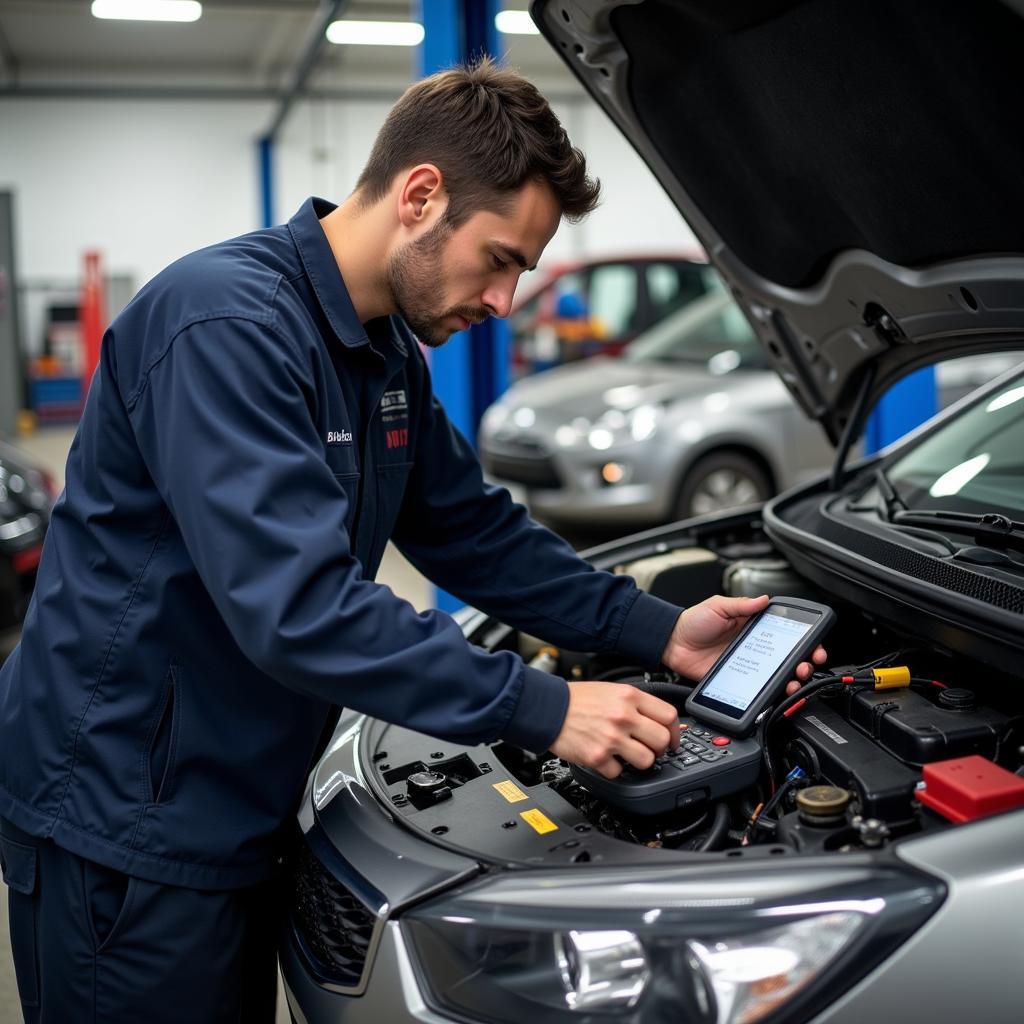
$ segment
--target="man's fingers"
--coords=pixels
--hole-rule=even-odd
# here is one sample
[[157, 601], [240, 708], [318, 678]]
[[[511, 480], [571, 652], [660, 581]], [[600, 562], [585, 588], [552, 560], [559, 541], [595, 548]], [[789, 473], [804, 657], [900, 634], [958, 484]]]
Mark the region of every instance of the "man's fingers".
[[623, 771], [623, 766], [621, 762], [612, 756], [605, 759], [594, 763], [589, 766], [607, 779], [613, 779], [618, 777]]
[[808, 681], [812, 676], [815, 666], [823, 665], [827, 660], [827, 654], [824, 648], [819, 645], [812, 654], [812, 662], [800, 662], [795, 671], [796, 679], [789, 683], [786, 690], [787, 694], [792, 694], [799, 687], [800, 683]]
[[569, 705], [561, 732], [551, 746], [552, 752], [568, 761], [589, 767], [609, 779], [617, 777], [621, 772], [620, 758], [640, 769], [647, 769], [667, 748], [679, 746], [678, 713], [672, 705], [627, 684], [582, 681], [569, 684], [570, 694]]
[[[680, 734], [677, 709], [672, 705], [650, 694], [639, 691], [641, 695], [637, 708], [642, 716], [659, 724], [667, 729], [668, 733], [667, 745], [671, 750], [679, 746]], [[661, 751], [665, 746], [651, 748]]]
[[630, 765], [640, 770], [646, 770], [652, 766], [660, 751], [656, 754], [646, 743], [628, 738], [620, 746], [620, 756]]
[[767, 594], [756, 597], [740, 597], [719, 599], [716, 609], [729, 618], [748, 618], [760, 612], [768, 605], [770, 599]]
[[[669, 729], [657, 722], [641, 716], [631, 731], [630, 736], [624, 739], [624, 744], [631, 740], [643, 745], [648, 751], [652, 752], [652, 757], [663, 753], [672, 743], [672, 735]], [[619, 752], [626, 756], [625, 748]], [[637, 763], [628, 757], [633, 764]]]

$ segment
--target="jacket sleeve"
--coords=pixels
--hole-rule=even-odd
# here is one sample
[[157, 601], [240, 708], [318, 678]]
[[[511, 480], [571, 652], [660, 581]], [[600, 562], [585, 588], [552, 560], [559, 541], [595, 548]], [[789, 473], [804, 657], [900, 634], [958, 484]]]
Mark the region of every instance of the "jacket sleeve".
[[420, 571], [459, 598], [507, 623], [560, 646], [579, 651], [618, 651], [649, 666], [657, 666], [681, 609], [638, 590], [632, 578], [595, 570], [557, 535], [533, 521], [522, 506], [513, 502], [507, 490], [485, 484], [475, 452], [451, 422], [432, 393], [428, 371], [417, 352], [421, 370], [414, 465], [393, 539], [402, 552]]
[[306, 360], [269, 325], [232, 316], [197, 323], [180, 332], [150, 365], [125, 401], [144, 460], [180, 531], [195, 568], [240, 649], [258, 669], [293, 689], [420, 731], [470, 745], [503, 737], [527, 749], [544, 750], [560, 731], [569, 698], [564, 680], [526, 667], [514, 653], [487, 653], [467, 643], [451, 616], [435, 611], [420, 613], [385, 587], [363, 578], [345, 529], [346, 494], [327, 465], [311, 408], [316, 398]]

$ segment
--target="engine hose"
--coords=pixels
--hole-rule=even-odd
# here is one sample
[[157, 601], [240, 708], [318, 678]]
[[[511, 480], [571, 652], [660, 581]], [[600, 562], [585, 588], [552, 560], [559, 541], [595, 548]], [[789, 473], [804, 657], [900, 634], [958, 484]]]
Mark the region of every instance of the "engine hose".
[[682, 714], [684, 710], [685, 701], [693, 691], [693, 687], [660, 680], [647, 679], [635, 677], [631, 679], [612, 680], [605, 681], [617, 683], [627, 683], [644, 692], [652, 695], [672, 705]]
[[644, 670], [638, 666], [628, 665], [612, 669], [594, 677], [595, 681], [620, 682], [629, 682], [631, 679], [642, 678]]
[[727, 837], [731, 818], [729, 808], [725, 802], [719, 802], [716, 806], [714, 820], [708, 834], [696, 848], [694, 852], [708, 852], [718, 849]]

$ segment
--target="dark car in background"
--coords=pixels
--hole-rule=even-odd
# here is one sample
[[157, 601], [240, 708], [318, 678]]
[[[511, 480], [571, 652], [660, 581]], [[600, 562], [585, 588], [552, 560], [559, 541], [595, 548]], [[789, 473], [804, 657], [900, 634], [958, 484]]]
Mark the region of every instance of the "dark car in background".
[[53, 482], [44, 470], [34, 465], [29, 458], [11, 446], [0, 442], [0, 660], [4, 659], [13, 647], [33, 589], [43, 541], [49, 522], [50, 509], [53, 498]]
[[[688, 520], [590, 550], [594, 566], [632, 575], [647, 591], [687, 607], [715, 593], [793, 595], [833, 607], [828, 667], [765, 713], [751, 741], [757, 777], [733, 792], [705, 781], [736, 762], [736, 742], [693, 724], [683, 750], [603, 786], [548, 753], [536, 757], [501, 741], [468, 748], [347, 712], [309, 783], [298, 817], [302, 836], [281, 960], [290, 1006], [301, 1021], [534, 1024], [861, 1024], [910, 1016], [934, 1024], [1017, 1024], [1022, 1017], [1021, 930], [1024, 904], [1024, 372], [1012, 369], [879, 454], [859, 460], [848, 457], [876, 400], [913, 369], [960, 356], [1021, 350], [1024, 336], [1024, 134], [1012, 130], [1024, 84], [1024, 12], [1018, 3], [812, 0], [741, 6], [691, 0], [536, 1], [530, 9], [543, 34], [651, 167], [702, 242], [789, 392], [836, 446], [832, 469], [758, 507]], [[457, 616], [467, 639], [490, 650], [511, 650], [567, 678], [629, 682], [682, 705], [692, 682], [612, 656], [549, 650], [510, 624], [468, 608]], [[674, 798], [643, 807], [630, 787], [649, 785]]]
[[554, 263], [543, 268], [540, 281], [525, 290], [517, 300], [509, 319], [512, 341], [513, 378], [599, 354], [616, 356], [630, 340], [670, 313], [706, 292], [715, 278], [699, 249], [668, 254], [622, 255]]

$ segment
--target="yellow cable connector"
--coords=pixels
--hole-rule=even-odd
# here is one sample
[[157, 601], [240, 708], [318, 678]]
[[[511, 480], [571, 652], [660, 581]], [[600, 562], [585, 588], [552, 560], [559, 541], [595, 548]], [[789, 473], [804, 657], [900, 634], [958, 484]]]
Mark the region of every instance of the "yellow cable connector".
[[880, 690], [909, 687], [911, 678], [910, 669], [906, 666], [898, 666], [896, 667], [871, 669], [871, 673], [874, 679], [874, 690]]

